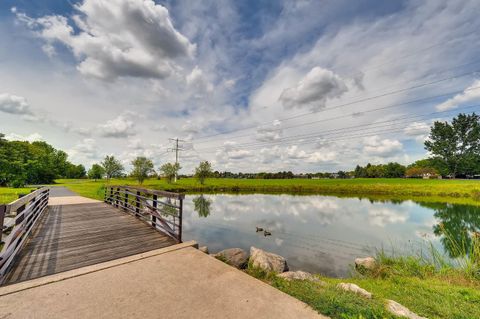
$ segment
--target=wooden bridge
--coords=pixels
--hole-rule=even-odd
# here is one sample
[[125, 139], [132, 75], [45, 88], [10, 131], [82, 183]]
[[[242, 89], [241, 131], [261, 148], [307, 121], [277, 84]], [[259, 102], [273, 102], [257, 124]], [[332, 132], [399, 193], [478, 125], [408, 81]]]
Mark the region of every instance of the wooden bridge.
[[[45, 187], [37, 190], [8, 205], [0, 205], [0, 224], [2, 228], [0, 235], [3, 245], [0, 255], [0, 283], [6, 285], [49, 275], [170, 246], [181, 242], [183, 194], [120, 186], [110, 186], [105, 191], [104, 202], [83, 198], [64, 190], [62, 196], [51, 197], [49, 205], [50, 189]], [[60, 189], [53, 188], [54, 192]]]

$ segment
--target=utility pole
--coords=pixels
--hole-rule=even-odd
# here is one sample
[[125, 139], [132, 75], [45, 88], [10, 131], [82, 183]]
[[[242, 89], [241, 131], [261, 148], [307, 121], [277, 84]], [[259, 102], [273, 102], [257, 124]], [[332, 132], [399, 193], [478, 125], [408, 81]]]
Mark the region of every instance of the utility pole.
[[[181, 140], [177, 138], [170, 138], [169, 140], [173, 141], [174, 143], [174, 147], [171, 149], [168, 150], [176, 152], [175, 153], [175, 164], [178, 165], [179, 163], [179, 151], [181, 151], [184, 149], [180, 147], [179, 146], [179, 142], [186, 142], [183, 140]], [[176, 172], [174, 181], [176, 182], [178, 177], [178, 172]]]

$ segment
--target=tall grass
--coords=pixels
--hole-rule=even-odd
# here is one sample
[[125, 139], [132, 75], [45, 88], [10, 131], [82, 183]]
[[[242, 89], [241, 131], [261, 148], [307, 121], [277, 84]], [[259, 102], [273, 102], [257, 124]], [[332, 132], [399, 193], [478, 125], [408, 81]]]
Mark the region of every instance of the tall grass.
[[456, 276], [468, 280], [480, 280], [480, 234], [475, 232], [470, 232], [466, 231], [459, 237], [454, 236], [443, 227], [441, 226], [442, 241], [444, 246], [448, 246], [448, 252], [445, 252], [436, 247], [431, 241], [425, 241], [414, 252], [398, 254], [394, 248], [387, 253], [383, 248], [377, 251], [377, 268], [367, 271], [360, 271], [360, 275], [371, 277], [389, 278], [398, 276], [407, 277], [417, 277], [422, 279], [434, 276], [445, 276], [449, 277]]

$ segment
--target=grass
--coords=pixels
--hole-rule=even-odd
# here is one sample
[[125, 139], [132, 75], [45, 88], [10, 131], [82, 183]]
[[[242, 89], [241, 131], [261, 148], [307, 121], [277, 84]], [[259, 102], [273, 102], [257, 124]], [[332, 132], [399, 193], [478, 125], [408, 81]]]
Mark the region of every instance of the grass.
[[5, 203], [9, 203], [19, 198], [19, 194], [28, 194], [33, 188], [8, 188], [0, 187], [0, 204]]
[[[317, 194], [364, 197], [375, 199], [412, 199], [423, 201], [448, 202], [458, 204], [480, 205], [480, 181], [474, 180], [434, 180], [412, 179], [325, 179], [315, 180], [301, 179], [279, 180], [244, 179], [208, 179], [204, 186], [192, 178], [180, 179], [177, 183], [168, 184], [165, 180], [149, 179], [144, 182], [143, 187], [149, 188], [191, 193], [239, 192], [248, 193], [279, 193], [302, 194]], [[101, 199], [106, 181], [78, 180], [71, 180], [59, 179], [57, 183], [79, 193], [80, 195], [92, 198]], [[122, 179], [113, 179], [108, 182], [114, 185], [138, 185], [137, 181], [127, 178]]]
[[[378, 265], [375, 270], [361, 273], [355, 272], [351, 278], [329, 278], [318, 276], [321, 282], [301, 281], [288, 281], [249, 265], [247, 273], [306, 303], [319, 312], [332, 318], [394, 318], [385, 309], [385, 304], [387, 299], [395, 300], [421, 316], [432, 318], [480, 318], [480, 282], [465, 268], [457, 268], [442, 262], [435, 262], [433, 258], [419, 257], [389, 257], [380, 252], [377, 257]], [[373, 294], [373, 299], [366, 299], [349, 292], [340, 291], [336, 286], [341, 282], [354, 283]]]

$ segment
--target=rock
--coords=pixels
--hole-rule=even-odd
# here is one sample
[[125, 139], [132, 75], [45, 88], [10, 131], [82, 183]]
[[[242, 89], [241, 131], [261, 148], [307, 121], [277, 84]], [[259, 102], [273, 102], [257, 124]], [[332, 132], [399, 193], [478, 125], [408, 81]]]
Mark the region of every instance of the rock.
[[288, 272], [281, 273], [276, 276], [279, 277], [289, 281], [292, 280], [306, 280], [314, 282], [316, 282], [324, 284], [322, 281], [313, 275], [307, 272], [301, 271], [286, 271]]
[[286, 261], [284, 257], [268, 252], [262, 250], [251, 246], [250, 252], [250, 256], [251, 254], [250, 260], [253, 266], [260, 268], [264, 270], [278, 273], [282, 273], [288, 270], [288, 266]]
[[345, 291], [353, 292], [362, 296], [369, 299], [372, 298], [372, 294], [364, 289], [359, 287], [360, 286], [350, 283], [339, 283], [337, 287]]
[[244, 268], [247, 264], [248, 260], [248, 255], [243, 249], [237, 248], [229, 248], [231, 249], [227, 249], [223, 250], [213, 256], [233, 266], [240, 269]]
[[207, 246], [200, 246], [198, 249], [202, 252], [207, 253], [205, 254], [209, 254], [209, 251]]
[[371, 271], [375, 269], [377, 265], [376, 260], [372, 257], [367, 257], [365, 258], [356, 258], [355, 261], [355, 266], [357, 270], [366, 270]]
[[404, 306], [392, 300], [387, 300], [387, 302], [386, 309], [391, 313], [394, 315], [401, 317], [405, 317], [411, 319], [428, 319], [425, 317], [421, 317], [414, 313]]

